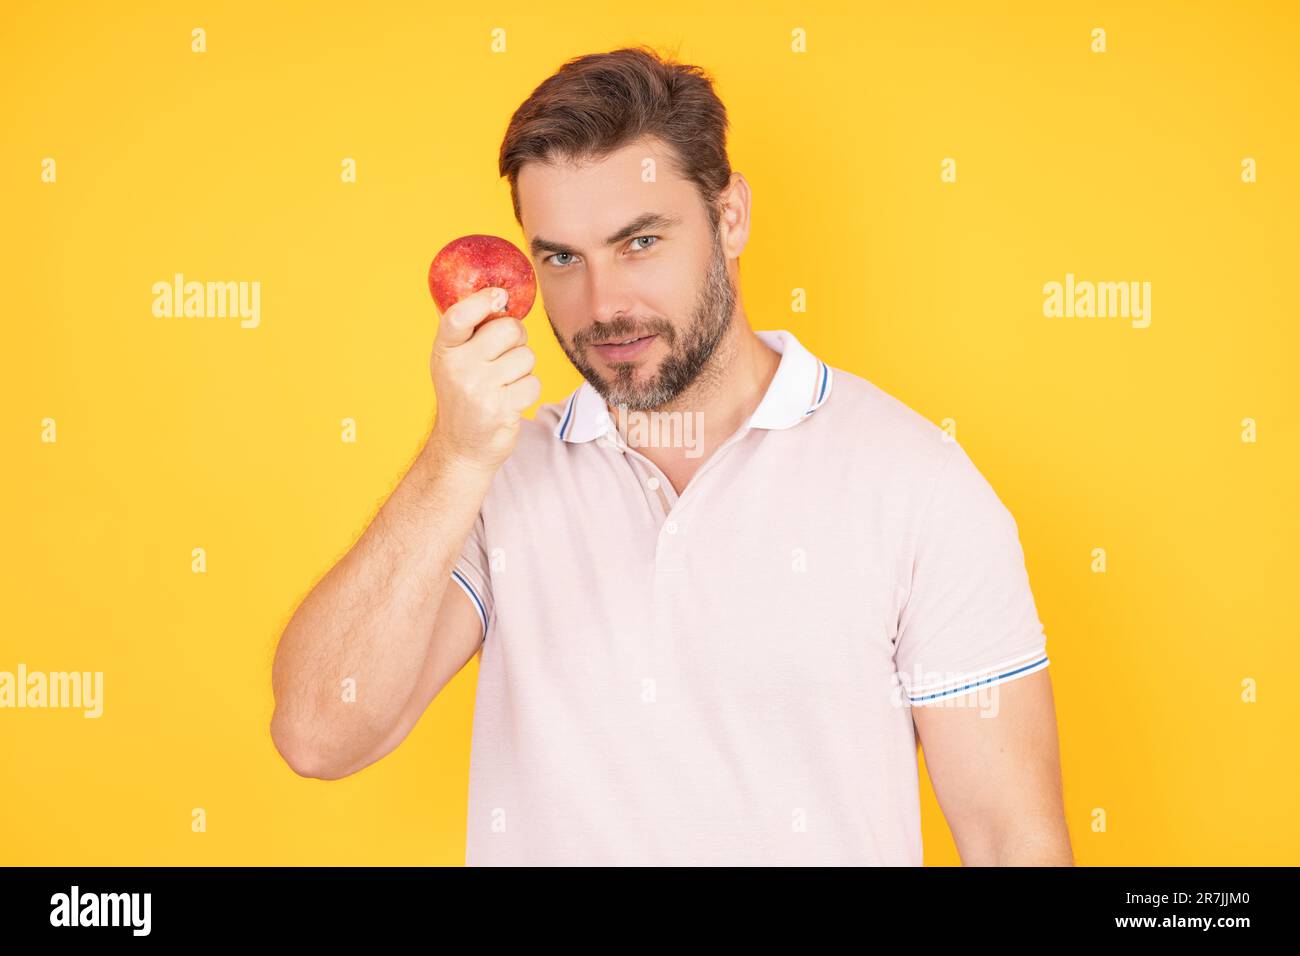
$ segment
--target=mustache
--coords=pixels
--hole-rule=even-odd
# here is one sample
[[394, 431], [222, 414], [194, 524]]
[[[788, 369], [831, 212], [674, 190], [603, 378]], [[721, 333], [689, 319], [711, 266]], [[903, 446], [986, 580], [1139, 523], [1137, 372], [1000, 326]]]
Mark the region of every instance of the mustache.
[[675, 335], [675, 328], [671, 323], [661, 320], [652, 320], [641, 322], [631, 322], [601, 323], [591, 326], [574, 336], [573, 343], [576, 348], [596, 343], [654, 334], [659, 335], [671, 344]]

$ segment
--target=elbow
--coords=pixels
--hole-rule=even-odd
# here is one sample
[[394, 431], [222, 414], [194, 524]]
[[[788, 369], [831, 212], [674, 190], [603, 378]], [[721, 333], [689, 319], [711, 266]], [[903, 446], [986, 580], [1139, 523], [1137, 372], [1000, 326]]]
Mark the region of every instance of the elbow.
[[329, 766], [315, 749], [305, 744], [301, 735], [288, 726], [278, 709], [271, 719], [270, 734], [273, 745], [283, 761], [300, 777], [311, 779], [330, 780], [338, 779], [347, 774], [338, 772], [336, 768]]

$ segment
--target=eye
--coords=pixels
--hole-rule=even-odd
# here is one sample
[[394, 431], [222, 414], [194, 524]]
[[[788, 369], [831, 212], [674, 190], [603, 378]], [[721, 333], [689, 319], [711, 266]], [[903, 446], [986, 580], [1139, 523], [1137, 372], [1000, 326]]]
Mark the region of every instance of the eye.
[[[652, 244], [635, 246], [634, 251], [643, 251], [652, 247], [653, 243], [658, 241], [660, 237], [653, 235], [646, 235], [633, 238], [630, 242], [634, 244], [644, 240], [652, 240]], [[562, 268], [567, 266], [570, 262], [551, 262], [561, 256], [567, 256], [570, 260], [573, 258], [571, 253], [556, 253], [546, 257], [543, 261], [549, 264]]]

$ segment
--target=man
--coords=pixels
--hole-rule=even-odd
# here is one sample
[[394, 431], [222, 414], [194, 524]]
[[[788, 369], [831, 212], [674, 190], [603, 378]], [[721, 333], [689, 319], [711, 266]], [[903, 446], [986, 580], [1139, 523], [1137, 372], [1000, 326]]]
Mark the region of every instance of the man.
[[[304, 601], [282, 638], [275, 665], [275, 744], [298, 773], [332, 780], [355, 772], [396, 748], [451, 676], [481, 650], [471, 759], [467, 864], [921, 864], [917, 741], [965, 864], [1072, 864], [1061, 798], [1056, 726], [1045, 649], [1014, 520], [961, 447], [924, 418], [864, 379], [820, 361], [788, 330], [753, 331], [737, 290], [738, 259], [749, 237], [750, 186], [726, 161], [726, 115], [705, 74], [636, 48], [574, 59], [536, 89], [512, 119], [500, 154], [554, 335], [585, 382], [568, 397], [521, 417], [540, 395], [524, 324], [510, 317], [482, 321], [503, 303], [502, 290], [482, 289], [442, 314], [431, 361], [438, 413], [424, 450], [358, 543]], [[338, 684], [354, 677], [357, 700], [339, 704]]]

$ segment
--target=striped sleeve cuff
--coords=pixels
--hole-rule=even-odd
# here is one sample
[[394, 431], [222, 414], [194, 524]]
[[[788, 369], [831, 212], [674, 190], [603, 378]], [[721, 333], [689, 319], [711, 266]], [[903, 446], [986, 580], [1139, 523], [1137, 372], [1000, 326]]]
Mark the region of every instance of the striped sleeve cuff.
[[941, 701], [963, 694], [978, 691], [1022, 677], [1046, 668], [1050, 662], [1045, 650], [1041, 648], [1031, 654], [1023, 655], [995, 666], [955, 675], [924, 675], [927, 679], [907, 687], [907, 697], [910, 705], [919, 706]]
[[488, 617], [484, 601], [465, 575], [457, 569], [453, 569], [451, 573], [453, 581], [469, 596], [477, 611], [481, 621], [484, 639], [486, 638], [488, 623]]

